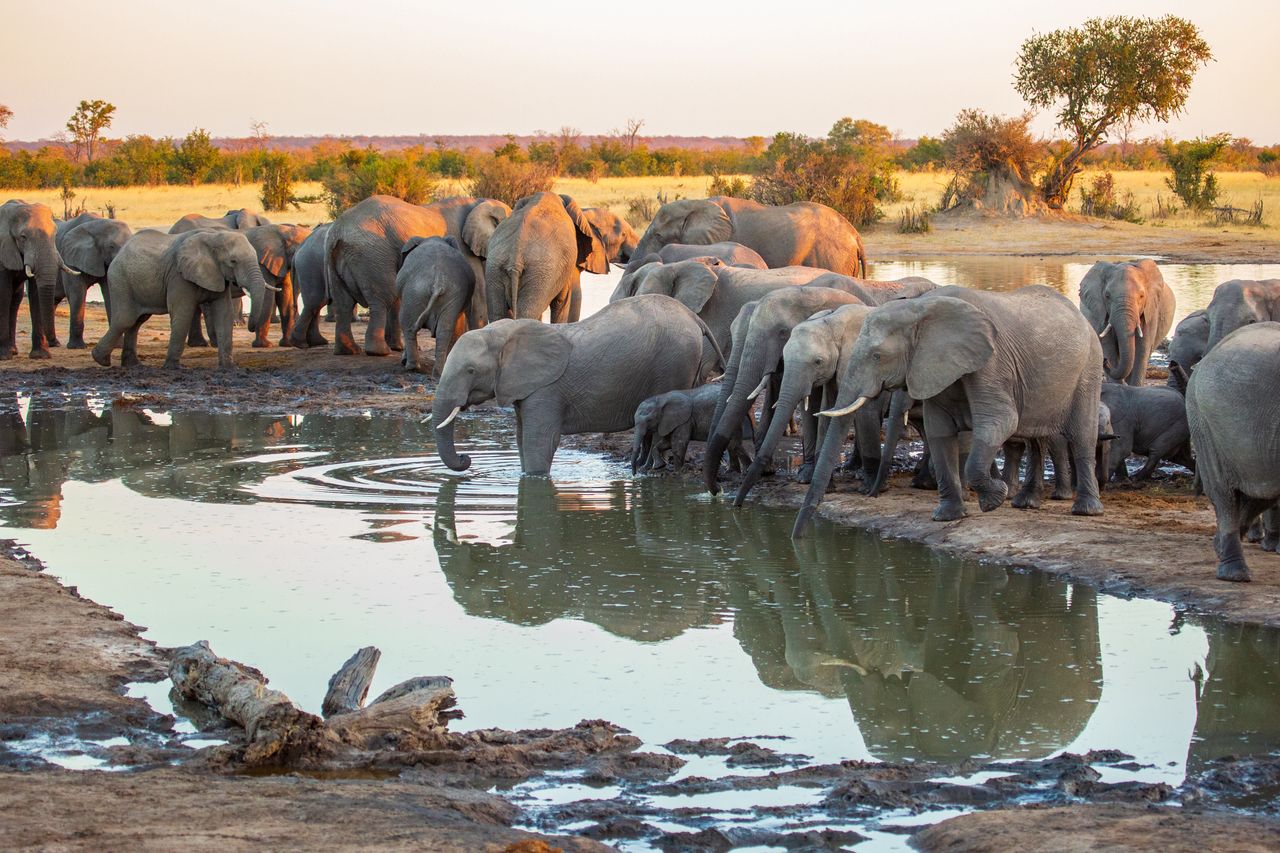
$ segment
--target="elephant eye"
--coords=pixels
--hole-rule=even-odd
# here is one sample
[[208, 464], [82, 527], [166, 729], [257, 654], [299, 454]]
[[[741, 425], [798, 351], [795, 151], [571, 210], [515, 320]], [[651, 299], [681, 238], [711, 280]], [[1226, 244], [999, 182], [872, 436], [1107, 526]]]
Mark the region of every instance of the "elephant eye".
[[872, 355], [872, 359], [877, 362], [881, 361], [881, 354], [878, 352], [874, 352]]

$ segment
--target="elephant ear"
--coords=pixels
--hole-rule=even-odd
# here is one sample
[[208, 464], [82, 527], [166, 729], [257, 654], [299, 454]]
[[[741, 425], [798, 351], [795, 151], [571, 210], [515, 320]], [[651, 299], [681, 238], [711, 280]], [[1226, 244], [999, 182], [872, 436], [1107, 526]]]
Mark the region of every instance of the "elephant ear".
[[226, 287], [226, 281], [209, 245], [201, 238], [202, 234], [198, 232], [190, 232], [193, 236], [182, 241], [175, 249], [177, 270], [184, 279], [209, 291], [222, 292]]
[[397, 270], [402, 267], [409, 254], [428, 238], [421, 236], [414, 236], [405, 241], [401, 248], [397, 265]]
[[537, 195], [536, 193], [518, 199], [512, 208], [512, 212], [518, 211], [530, 205], [536, 199]]
[[19, 270], [23, 268], [24, 262], [22, 253], [17, 244], [16, 236], [13, 231], [14, 224], [9, 214], [12, 201], [0, 208], [0, 216], [5, 217], [0, 220], [0, 226], [4, 226], [0, 233], [0, 267], [12, 270]]
[[695, 259], [681, 263], [674, 280], [671, 295], [695, 313], [700, 312], [712, 296], [718, 283], [719, 270], [722, 265], [718, 259]]
[[259, 230], [255, 227], [251, 241], [258, 256], [259, 264], [263, 270], [277, 280], [283, 278], [288, 269], [287, 249], [280, 233], [274, 229]]
[[657, 426], [657, 432], [659, 436], [668, 436], [681, 426], [689, 421], [692, 416], [692, 403], [688, 395], [680, 395], [668, 401], [663, 407]]
[[686, 216], [681, 231], [683, 241], [690, 244], [703, 245], [726, 241], [732, 235], [732, 224], [727, 213], [719, 204], [709, 200], [704, 200], [695, 203], [690, 213]]
[[534, 320], [512, 320], [512, 324], [516, 326], [509, 335], [499, 354], [495, 394], [498, 405], [509, 405], [530, 395], [560, 378], [567, 368], [572, 345], [563, 333], [553, 325]]
[[908, 394], [914, 399], [923, 400], [936, 396], [963, 376], [978, 370], [987, 364], [994, 354], [996, 330], [989, 318], [969, 303], [954, 297], [939, 297], [918, 302], [920, 312], [915, 327], [915, 340], [906, 377]]
[[73, 228], [64, 237], [59, 247], [59, 252], [64, 262], [71, 268], [96, 278], [100, 278], [106, 275], [106, 264], [91, 233], [85, 228]]
[[609, 265], [605, 243], [597, 230], [575, 201], [569, 196], [561, 194], [560, 198], [576, 229], [577, 247], [577, 264], [579, 269], [596, 274], [608, 274]]
[[475, 206], [465, 220], [462, 231], [462, 239], [473, 254], [481, 258], [487, 257], [489, 240], [499, 224], [510, 214], [511, 210], [505, 203], [494, 199], [486, 199]]

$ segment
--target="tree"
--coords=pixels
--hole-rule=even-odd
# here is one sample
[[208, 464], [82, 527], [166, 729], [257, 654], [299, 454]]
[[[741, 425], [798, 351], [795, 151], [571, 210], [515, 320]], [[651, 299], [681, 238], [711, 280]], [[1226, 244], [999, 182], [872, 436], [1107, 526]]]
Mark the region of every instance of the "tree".
[[963, 205], [992, 209], [1005, 213], [1025, 214], [1036, 212], [1038, 203], [1031, 179], [1042, 156], [1043, 146], [1032, 137], [1029, 127], [1032, 116], [1030, 112], [1008, 118], [975, 109], [967, 109], [959, 113], [954, 124], [943, 133], [941, 145], [945, 165], [955, 173], [943, 196], [940, 206], [944, 210]]
[[116, 107], [105, 101], [97, 99], [92, 101], [82, 100], [66, 124], [66, 128], [73, 138], [76, 148], [77, 160], [82, 154], [89, 163], [94, 159], [96, 146], [102, 131], [110, 127]]
[[220, 153], [212, 143], [208, 132], [202, 128], [196, 128], [188, 134], [177, 148], [173, 159], [175, 168], [180, 178], [193, 185], [205, 177], [217, 161]]
[[1041, 186], [1045, 202], [1053, 209], [1063, 208], [1084, 155], [1103, 143], [1112, 128], [1129, 120], [1165, 122], [1182, 112], [1196, 71], [1213, 57], [1209, 47], [1193, 24], [1174, 15], [1155, 19], [1120, 16], [1090, 19], [1082, 27], [1058, 30], [1025, 40], [1016, 59], [1015, 89], [1032, 107], [1047, 108], [1061, 103], [1056, 123], [1072, 136], [1072, 147], [1055, 160]]
[[643, 119], [639, 119], [629, 118], [626, 123], [626, 127], [623, 136], [626, 141], [626, 146], [628, 151], [634, 150], [636, 146], [639, 132], [645, 122]]
[[268, 131], [269, 124], [268, 122], [255, 119], [251, 119], [250, 125], [251, 137], [254, 142], [254, 147], [259, 150], [265, 150], [270, 139]]
[[1217, 200], [1219, 189], [1216, 177], [1209, 168], [1231, 142], [1232, 136], [1224, 133], [1210, 137], [1178, 142], [1166, 141], [1161, 147], [1160, 153], [1172, 171], [1172, 177], [1166, 179], [1166, 185], [1179, 196], [1190, 210], [1200, 211], [1212, 206]]
[[6, 129], [13, 114], [12, 110], [6, 105], [0, 103], [0, 129]]

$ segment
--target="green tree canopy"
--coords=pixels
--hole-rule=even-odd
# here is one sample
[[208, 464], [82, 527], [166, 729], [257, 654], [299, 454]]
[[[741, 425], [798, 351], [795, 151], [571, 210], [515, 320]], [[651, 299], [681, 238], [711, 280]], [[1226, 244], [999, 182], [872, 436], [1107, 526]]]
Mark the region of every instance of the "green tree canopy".
[[220, 155], [219, 150], [212, 144], [209, 133], [202, 128], [196, 128], [188, 134], [177, 148], [173, 158], [174, 167], [181, 179], [193, 185], [202, 179], [216, 163]]
[[93, 162], [96, 147], [102, 131], [110, 127], [116, 107], [105, 101], [97, 99], [90, 101], [82, 100], [66, 124], [66, 128], [76, 143], [77, 156], [84, 155], [87, 161]]

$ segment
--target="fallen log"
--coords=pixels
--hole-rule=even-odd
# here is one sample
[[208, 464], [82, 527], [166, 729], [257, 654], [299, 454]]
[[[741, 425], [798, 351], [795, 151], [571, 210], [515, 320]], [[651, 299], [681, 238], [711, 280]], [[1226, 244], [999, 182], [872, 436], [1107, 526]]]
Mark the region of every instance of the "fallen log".
[[428, 749], [438, 747], [450, 721], [463, 717], [462, 711], [456, 708], [456, 698], [449, 677], [435, 676], [410, 679], [387, 690], [372, 703], [362, 709], [332, 716], [326, 722], [342, 741], [358, 748], [368, 750], [388, 748], [409, 749]]
[[295, 766], [322, 761], [330, 757], [340, 745], [339, 740], [320, 718], [301, 710], [282, 692], [267, 688], [267, 679], [256, 669], [218, 656], [213, 653], [206, 640], [174, 651], [168, 674], [180, 695], [208, 706], [245, 729], [249, 741], [243, 761], [250, 766]]
[[363, 705], [379, 661], [381, 653], [376, 647], [370, 646], [357, 650], [331, 678], [321, 708], [323, 716], [327, 719], [335, 715], [355, 711]]

